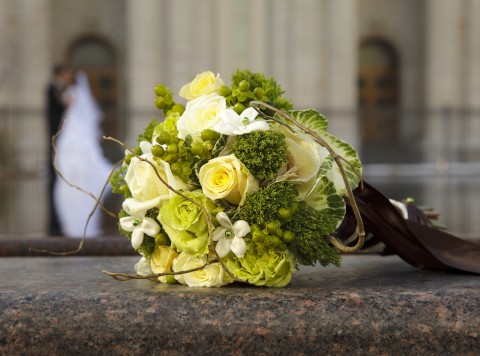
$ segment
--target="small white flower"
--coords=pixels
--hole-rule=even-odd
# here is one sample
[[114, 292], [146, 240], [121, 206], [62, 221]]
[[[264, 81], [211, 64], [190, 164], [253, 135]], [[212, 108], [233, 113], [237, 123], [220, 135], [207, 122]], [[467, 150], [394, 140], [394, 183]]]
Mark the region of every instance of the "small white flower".
[[221, 212], [216, 215], [217, 221], [222, 225], [214, 229], [212, 236], [212, 241], [218, 241], [215, 249], [219, 257], [223, 258], [231, 251], [239, 258], [243, 258], [246, 251], [246, 244], [243, 238], [245, 236], [251, 231], [251, 229], [247, 222], [243, 220], [239, 220], [232, 224], [226, 213]]
[[[134, 249], [138, 249], [141, 245], [144, 238], [144, 233], [154, 238], [160, 231], [160, 227], [158, 223], [153, 219], [145, 216], [146, 211], [141, 213], [137, 213], [130, 216], [120, 218], [119, 221], [121, 228], [126, 231], [132, 232], [131, 242]], [[129, 215], [131, 212], [127, 201], [126, 200], [123, 205], [123, 208]]]
[[215, 125], [213, 129], [219, 133], [227, 135], [240, 135], [248, 133], [259, 130], [260, 131], [265, 131], [269, 130], [269, 124], [264, 120], [255, 120], [258, 114], [258, 112], [254, 108], [250, 107], [246, 109], [239, 115], [232, 109], [226, 109], [222, 111], [219, 115], [221, 121]]

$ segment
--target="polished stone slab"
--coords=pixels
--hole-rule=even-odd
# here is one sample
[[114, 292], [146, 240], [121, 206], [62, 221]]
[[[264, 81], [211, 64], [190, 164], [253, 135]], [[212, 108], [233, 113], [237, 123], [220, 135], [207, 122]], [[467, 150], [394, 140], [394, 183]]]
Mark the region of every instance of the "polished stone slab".
[[194, 288], [158, 284], [148, 281], [119, 282], [103, 274], [101, 270], [132, 273], [137, 257], [74, 257], [0, 258], [0, 355], [110, 354], [127, 355], [161, 354], [260, 355], [366, 354], [477, 355], [480, 349], [480, 276], [475, 275], [428, 272], [415, 269], [394, 256], [355, 255], [345, 257], [341, 268], [302, 268], [288, 287], [283, 289], [257, 288], [238, 284], [218, 289]]
[[[45, 256], [47, 255], [33, 250], [46, 250], [56, 252], [65, 252], [77, 250], [81, 242], [81, 238], [53, 237], [29, 238], [19, 237], [17, 238], [8, 238], [0, 239], [0, 257], [25, 256], [29, 256], [36, 257]], [[103, 237], [89, 238], [85, 239], [84, 244], [80, 251], [71, 256], [73, 257], [84, 256], [113, 256], [138, 255], [131, 245], [130, 241], [126, 238], [121, 236], [113, 236], [111, 237]]]

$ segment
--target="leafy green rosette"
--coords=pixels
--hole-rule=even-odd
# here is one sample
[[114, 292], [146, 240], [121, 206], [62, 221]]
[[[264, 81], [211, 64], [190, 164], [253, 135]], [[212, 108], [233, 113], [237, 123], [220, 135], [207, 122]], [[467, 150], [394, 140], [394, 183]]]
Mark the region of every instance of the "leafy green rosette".
[[[196, 256], [204, 255], [208, 253], [209, 238], [208, 231], [207, 219], [201, 208], [178, 194], [162, 205], [159, 212], [158, 218], [164, 230], [168, 235], [171, 241], [171, 247], [176, 249], [179, 252], [184, 252]], [[193, 200], [205, 208], [211, 214], [215, 214], [221, 210], [216, 204], [205, 196], [201, 190], [195, 190], [182, 193], [187, 197]]]
[[225, 262], [228, 269], [240, 280], [256, 286], [279, 287], [284, 287], [290, 282], [295, 270], [295, 256], [285, 247], [272, 247], [262, 246], [253, 242], [252, 240], [246, 240], [247, 248], [246, 252], [243, 258], [237, 258], [234, 254], [230, 254], [226, 257]]

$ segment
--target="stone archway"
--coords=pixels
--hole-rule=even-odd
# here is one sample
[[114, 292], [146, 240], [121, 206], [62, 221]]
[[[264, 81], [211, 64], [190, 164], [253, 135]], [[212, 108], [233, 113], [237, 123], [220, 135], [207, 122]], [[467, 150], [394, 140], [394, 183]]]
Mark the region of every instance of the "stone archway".
[[399, 138], [398, 122], [399, 86], [399, 61], [397, 53], [392, 45], [381, 39], [371, 39], [361, 43], [359, 54], [358, 79], [358, 103], [359, 107], [362, 148], [368, 156], [375, 160], [380, 159], [375, 157], [379, 147], [388, 143], [392, 148]]

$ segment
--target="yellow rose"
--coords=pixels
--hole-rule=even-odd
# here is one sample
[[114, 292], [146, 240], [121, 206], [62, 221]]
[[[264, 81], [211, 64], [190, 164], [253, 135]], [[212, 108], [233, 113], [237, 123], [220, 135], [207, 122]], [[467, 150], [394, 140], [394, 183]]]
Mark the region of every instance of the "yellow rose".
[[[183, 274], [175, 275], [175, 279], [181, 284], [185, 284], [191, 287], [220, 287], [232, 282], [232, 280], [225, 272], [221, 264], [217, 262], [218, 263], [213, 263], [200, 270], [193, 272]], [[208, 263], [207, 256], [196, 257], [183, 252], [173, 261], [173, 271], [176, 272], [184, 271], [200, 267]]]
[[212, 159], [200, 168], [199, 175], [199, 179], [202, 186], [203, 193], [209, 198], [213, 200], [220, 199], [224, 199], [233, 204], [241, 206], [244, 202], [248, 192], [257, 191], [259, 187], [259, 183], [249, 172], [243, 163], [233, 155], [223, 156]]
[[215, 93], [210, 94], [201, 96], [187, 103], [186, 108], [184, 112], [177, 122], [177, 128], [179, 132], [178, 137], [183, 140], [189, 133], [193, 136], [199, 136], [204, 129], [211, 129], [221, 120], [219, 115], [221, 111], [226, 109], [226, 98]]
[[[167, 187], [157, 176], [154, 169], [150, 164], [133, 156], [129, 165], [125, 178], [125, 180], [132, 194], [133, 200], [136, 204], [132, 209], [132, 214], [136, 213], [140, 211], [145, 211], [159, 205], [161, 200], [168, 200], [174, 193], [170, 191]], [[185, 183], [178, 177], [173, 175], [168, 162], [160, 161], [160, 166], [152, 161], [162, 179], [163, 179], [174, 188], [178, 190], [187, 189]]]
[[218, 91], [224, 84], [218, 73], [216, 77], [211, 71], [206, 71], [199, 74], [194, 78], [192, 82], [182, 87], [179, 93], [180, 96], [188, 100], [192, 100], [204, 95], [210, 94]]
[[[167, 246], [156, 246], [154, 249], [151, 260], [150, 261], [150, 265], [151, 269], [154, 274], [160, 273], [171, 272], [173, 264], [174, 259], [178, 257], [179, 253], [173, 249]], [[157, 279], [163, 283], [167, 283], [167, 276], [161, 276]]]

